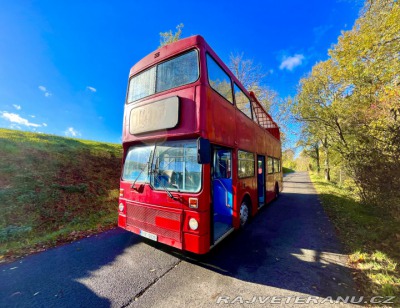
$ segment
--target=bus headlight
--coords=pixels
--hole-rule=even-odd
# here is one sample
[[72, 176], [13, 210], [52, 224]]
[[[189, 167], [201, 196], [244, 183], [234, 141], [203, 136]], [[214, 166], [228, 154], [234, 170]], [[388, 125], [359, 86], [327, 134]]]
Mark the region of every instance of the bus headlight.
[[123, 203], [119, 203], [119, 211], [122, 212], [124, 211], [124, 204]]
[[195, 230], [199, 229], [198, 228], [198, 221], [194, 218], [190, 218], [189, 223], [189, 225], [190, 229]]

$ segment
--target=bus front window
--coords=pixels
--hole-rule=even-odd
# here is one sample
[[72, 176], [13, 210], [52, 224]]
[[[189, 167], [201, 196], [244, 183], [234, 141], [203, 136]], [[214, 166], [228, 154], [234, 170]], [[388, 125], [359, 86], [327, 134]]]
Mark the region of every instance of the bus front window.
[[153, 187], [161, 190], [165, 188], [172, 191], [192, 192], [196, 192], [200, 191], [201, 185], [201, 165], [197, 163], [197, 153], [196, 142], [192, 141], [178, 142], [171, 141], [164, 144], [156, 146], [152, 167], [153, 171], [150, 182]]
[[148, 182], [148, 168], [151, 157], [151, 153], [155, 146], [139, 146], [137, 147], [130, 147], [125, 162], [123, 170], [122, 179], [128, 181], [144, 182]]
[[198, 53], [197, 50], [192, 50], [176, 57], [158, 64], [157, 64], [146, 70], [137, 74], [130, 79], [127, 100], [128, 104], [148, 96], [164, 91], [194, 82], [198, 79], [199, 75]]

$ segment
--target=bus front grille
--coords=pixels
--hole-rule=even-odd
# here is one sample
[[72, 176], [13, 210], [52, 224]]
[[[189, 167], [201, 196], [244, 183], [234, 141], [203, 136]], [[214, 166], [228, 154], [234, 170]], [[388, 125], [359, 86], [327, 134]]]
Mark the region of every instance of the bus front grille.
[[182, 211], [178, 210], [174, 211], [167, 209], [161, 209], [149, 207], [132, 203], [127, 203], [127, 225], [138, 228], [145, 231], [177, 241], [182, 243], [181, 234]]

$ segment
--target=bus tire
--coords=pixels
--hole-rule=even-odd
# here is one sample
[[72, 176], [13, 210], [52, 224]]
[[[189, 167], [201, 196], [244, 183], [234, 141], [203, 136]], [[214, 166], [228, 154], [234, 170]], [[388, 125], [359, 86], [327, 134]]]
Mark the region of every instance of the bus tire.
[[243, 200], [240, 206], [239, 214], [240, 216], [240, 227], [242, 228], [246, 226], [249, 220], [250, 216], [249, 206], [245, 199]]

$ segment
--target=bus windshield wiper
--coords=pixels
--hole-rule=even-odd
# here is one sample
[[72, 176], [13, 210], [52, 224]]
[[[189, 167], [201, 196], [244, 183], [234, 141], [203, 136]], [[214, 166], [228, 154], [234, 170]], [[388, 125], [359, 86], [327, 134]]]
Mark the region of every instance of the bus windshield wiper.
[[166, 186], [163, 185], [161, 179], [160, 181], [159, 175], [156, 169], [154, 169], [149, 172], [154, 175], [154, 177], [160, 185], [165, 191], [170, 198], [174, 200], [179, 200], [175, 198], [172, 194], [166, 187]]
[[147, 161], [146, 165], [143, 166], [143, 169], [142, 167], [138, 175], [133, 182], [131, 186], [132, 189], [136, 188], [134, 186], [136, 182], [145, 169], [148, 168], [149, 164]]

